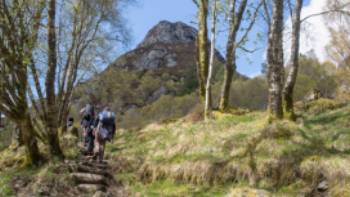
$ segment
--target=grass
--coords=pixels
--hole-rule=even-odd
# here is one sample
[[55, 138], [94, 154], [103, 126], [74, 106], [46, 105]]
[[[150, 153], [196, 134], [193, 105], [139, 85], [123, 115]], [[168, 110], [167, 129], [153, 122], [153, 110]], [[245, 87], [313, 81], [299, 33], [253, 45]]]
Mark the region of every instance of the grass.
[[[327, 194], [334, 197], [350, 196], [350, 122], [350, 105], [339, 105], [330, 101], [311, 104], [314, 108], [306, 111], [298, 122], [280, 121], [270, 125], [267, 124], [267, 114], [263, 112], [246, 112], [241, 115], [215, 112], [213, 120], [193, 122], [185, 118], [173, 122], [152, 124], [139, 131], [119, 130], [113, 143], [107, 143], [106, 156], [110, 161], [116, 178], [122, 182], [135, 196], [167, 196], [171, 197], [194, 196], [226, 196], [230, 197], [243, 196], [286, 196], [311, 195], [320, 182], [326, 180], [329, 186]], [[0, 196], [13, 196], [15, 192], [12, 187], [19, 176], [21, 180], [30, 180], [29, 188], [30, 194], [37, 195], [47, 192], [44, 188], [49, 188], [53, 194], [62, 191], [71, 191], [67, 170], [57, 162], [49, 163], [39, 169], [21, 168], [24, 150], [20, 148], [15, 150], [10, 148], [0, 152]], [[78, 154], [75, 146], [77, 139], [67, 134], [61, 139], [65, 144], [64, 150], [69, 159], [74, 159]], [[317, 110], [317, 105], [321, 105], [322, 110]]]
[[[266, 192], [276, 196], [294, 196], [300, 194], [310, 194], [315, 187], [322, 179], [326, 179], [330, 185], [329, 194], [337, 196], [339, 192], [343, 194], [347, 190], [340, 192], [339, 187], [350, 184], [350, 126], [348, 122], [350, 115], [350, 105], [346, 106], [323, 100], [319, 103], [312, 103], [313, 108], [304, 113], [304, 119], [296, 123], [284, 121], [268, 126], [265, 112], [250, 112], [242, 115], [226, 114], [216, 112], [214, 115], [215, 119], [207, 122], [188, 123], [185, 119], [166, 124], [153, 124], [148, 126], [140, 131], [132, 131], [124, 130], [119, 133], [114, 143], [107, 146], [107, 156], [123, 162], [126, 168], [121, 167], [115, 174], [136, 194], [143, 196], [205, 196], [229, 196], [234, 192], [244, 191], [248, 190], [253, 193]], [[322, 106], [320, 110], [316, 109], [318, 105]]]
[[[70, 194], [66, 196], [73, 196], [77, 194], [72, 185], [72, 181], [69, 176], [68, 170], [68, 166], [57, 160], [53, 160], [40, 167], [29, 167], [25, 165], [25, 151], [24, 147], [18, 147], [14, 144], [13, 144], [0, 152], [0, 196], [40, 196], [44, 196], [50, 194], [50, 196], [60, 196], [62, 191], [66, 191]], [[66, 156], [66, 159], [74, 160], [79, 154], [76, 146], [77, 138], [69, 134], [61, 136], [62, 147]], [[44, 145], [40, 144], [42, 152], [46, 157], [48, 154], [42, 146]]]

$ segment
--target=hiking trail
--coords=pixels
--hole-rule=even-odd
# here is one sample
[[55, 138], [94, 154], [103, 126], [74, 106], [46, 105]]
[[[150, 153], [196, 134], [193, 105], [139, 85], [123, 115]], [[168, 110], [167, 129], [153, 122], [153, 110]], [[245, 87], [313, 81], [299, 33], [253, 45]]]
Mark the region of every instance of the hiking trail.
[[99, 197], [112, 197], [116, 196], [121, 197], [128, 196], [128, 194], [121, 184], [117, 181], [115, 179], [111, 170], [111, 166], [110, 166], [108, 161], [99, 162], [94, 160], [90, 157], [83, 157], [80, 159], [78, 159], [69, 164], [70, 175], [74, 181], [76, 185], [77, 189], [88, 196]]

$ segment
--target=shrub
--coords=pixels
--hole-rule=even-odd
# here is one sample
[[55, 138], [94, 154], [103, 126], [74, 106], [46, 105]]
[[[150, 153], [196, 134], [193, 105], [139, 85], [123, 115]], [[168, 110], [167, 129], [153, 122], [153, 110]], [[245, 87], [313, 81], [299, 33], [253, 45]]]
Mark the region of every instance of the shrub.
[[306, 103], [306, 108], [309, 113], [315, 114], [319, 114], [324, 112], [328, 110], [332, 110], [340, 107], [344, 105], [343, 104], [335, 100], [328, 99], [322, 98], [315, 101], [311, 102], [307, 104]]

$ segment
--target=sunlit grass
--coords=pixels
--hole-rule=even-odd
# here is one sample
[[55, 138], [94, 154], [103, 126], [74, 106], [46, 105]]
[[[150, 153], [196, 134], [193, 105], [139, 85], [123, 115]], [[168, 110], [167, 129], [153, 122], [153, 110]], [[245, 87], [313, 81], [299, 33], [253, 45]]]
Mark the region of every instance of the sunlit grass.
[[[259, 180], [253, 185], [280, 196], [293, 196], [309, 190], [315, 178], [308, 179], [325, 170], [329, 178], [334, 177], [339, 173], [334, 169], [340, 169], [344, 172], [341, 177], [333, 178], [333, 185], [335, 189], [340, 183], [344, 185], [340, 180], [347, 180], [350, 175], [346, 169], [350, 162], [349, 154], [350, 148], [350, 125], [348, 121], [350, 117], [350, 106], [341, 107], [335, 103], [326, 101], [320, 101], [312, 110], [307, 112], [301, 124], [287, 121], [277, 122], [271, 126], [267, 125], [267, 114], [263, 112], [252, 112], [239, 115], [218, 112], [214, 112], [214, 120], [194, 123], [181, 120], [167, 124], [157, 124], [151, 125], [138, 132], [129, 132], [125, 130], [116, 137], [116, 141], [108, 147], [108, 151], [112, 158], [126, 158], [129, 162], [140, 161], [139, 166], [135, 165], [135, 169], [131, 169], [127, 172], [126, 181], [134, 192], [147, 196], [191, 196], [196, 194], [188, 188], [194, 188], [204, 192], [203, 186], [208, 185], [214, 190], [228, 184], [237, 185], [233, 188], [239, 188], [236, 183], [254, 183], [254, 177]], [[218, 196], [229, 195], [231, 189], [220, 190]], [[321, 105], [322, 110], [315, 110], [317, 105]], [[308, 161], [317, 161], [316, 165]], [[319, 165], [323, 168], [315, 168]], [[178, 192], [172, 191], [178, 188]]]

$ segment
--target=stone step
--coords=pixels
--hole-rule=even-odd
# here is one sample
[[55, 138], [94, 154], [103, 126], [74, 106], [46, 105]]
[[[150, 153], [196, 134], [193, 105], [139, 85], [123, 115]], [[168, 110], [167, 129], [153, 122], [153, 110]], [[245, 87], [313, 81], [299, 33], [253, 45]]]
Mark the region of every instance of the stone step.
[[87, 166], [100, 169], [108, 169], [109, 167], [109, 165], [105, 163], [93, 162], [83, 161], [78, 164], [80, 165]]
[[76, 182], [80, 184], [97, 184], [108, 185], [108, 183], [105, 176], [95, 174], [87, 173], [72, 173], [71, 175]]
[[78, 187], [79, 190], [83, 192], [90, 193], [94, 193], [98, 191], [106, 191], [106, 187], [104, 185], [98, 184], [79, 184]]
[[101, 175], [107, 178], [113, 178], [113, 176], [109, 173], [107, 169], [104, 169], [94, 168], [90, 166], [81, 165], [77, 165], [76, 168], [76, 172], [84, 173], [88, 173], [92, 174]]
[[109, 197], [112, 195], [109, 195], [109, 194], [102, 191], [98, 191], [92, 196], [95, 197]]

